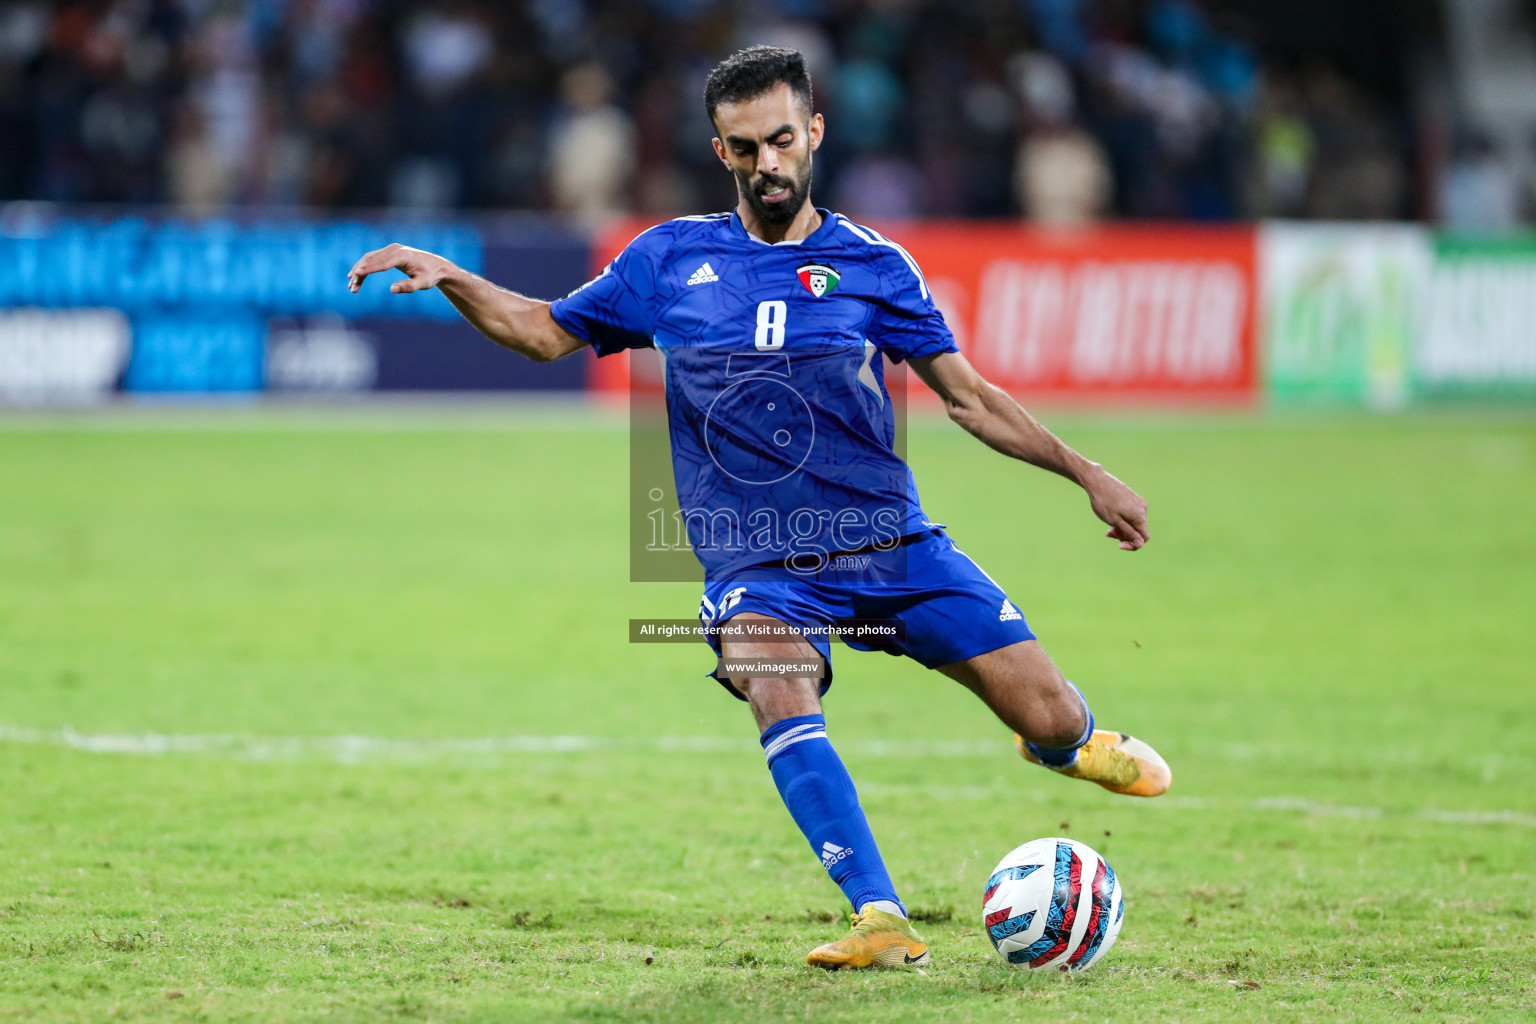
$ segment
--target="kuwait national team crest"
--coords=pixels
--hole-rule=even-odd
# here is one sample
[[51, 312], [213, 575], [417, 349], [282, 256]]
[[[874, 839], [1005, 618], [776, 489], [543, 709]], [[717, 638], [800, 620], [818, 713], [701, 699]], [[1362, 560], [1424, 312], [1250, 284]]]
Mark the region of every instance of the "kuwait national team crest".
[[829, 266], [817, 264], [808, 264], [797, 268], [797, 275], [802, 284], [816, 297], [820, 298], [835, 290], [840, 280], [839, 274]]

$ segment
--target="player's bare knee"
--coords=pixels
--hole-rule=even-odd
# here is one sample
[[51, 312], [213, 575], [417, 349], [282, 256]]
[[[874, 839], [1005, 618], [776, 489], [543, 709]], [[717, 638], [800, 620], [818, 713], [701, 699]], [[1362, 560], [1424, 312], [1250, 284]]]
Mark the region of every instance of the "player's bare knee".
[[762, 657], [769, 658], [817, 658], [819, 653], [797, 628], [773, 617], [753, 612], [745, 612], [736, 615], [718, 625], [719, 639], [723, 656], [730, 658]]
[[819, 680], [807, 678], [760, 677], [734, 680], [733, 684], [745, 694], [760, 732], [785, 719], [821, 713]]

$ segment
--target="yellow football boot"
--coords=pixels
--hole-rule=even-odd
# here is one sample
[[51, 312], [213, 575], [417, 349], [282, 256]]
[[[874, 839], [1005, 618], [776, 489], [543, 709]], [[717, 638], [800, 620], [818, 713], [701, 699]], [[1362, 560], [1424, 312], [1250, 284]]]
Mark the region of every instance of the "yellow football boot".
[[807, 955], [807, 964], [830, 970], [884, 967], [926, 966], [932, 961], [927, 946], [913, 930], [908, 919], [878, 909], [867, 903], [859, 912], [850, 915], [852, 928], [848, 936], [815, 949]]
[[[1144, 797], [1155, 797], [1167, 791], [1171, 783], [1171, 771], [1164, 759], [1148, 744], [1125, 733], [1096, 729], [1087, 744], [1080, 748], [1075, 762], [1065, 767], [1043, 766], [1069, 777], [1091, 781], [1115, 793]], [[1032, 764], [1043, 763], [1030, 752], [1021, 737], [1015, 733], [1014, 741], [1021, 755]]]

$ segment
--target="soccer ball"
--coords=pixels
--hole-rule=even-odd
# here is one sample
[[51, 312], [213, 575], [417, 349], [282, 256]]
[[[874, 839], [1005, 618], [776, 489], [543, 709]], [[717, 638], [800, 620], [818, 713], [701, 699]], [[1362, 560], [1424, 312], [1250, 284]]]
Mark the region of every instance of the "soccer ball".
[[1026, 843], [1005, 856], [989, 878], [983, 896], [984, 927], [993, 946], [1009, 964], [1033, 969], [1054, 967], [1063, 971], [1084, 971], [1100, 960], [1117, 939], [1124, 915], [1123, 892], [1115, 873], [1100, 855], [1085, 844], [1067, 838], [1042, 838]]

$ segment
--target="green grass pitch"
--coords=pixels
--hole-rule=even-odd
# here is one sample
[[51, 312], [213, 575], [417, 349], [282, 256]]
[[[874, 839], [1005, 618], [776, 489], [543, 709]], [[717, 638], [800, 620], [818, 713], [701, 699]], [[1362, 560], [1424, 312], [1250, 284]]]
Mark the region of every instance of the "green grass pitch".
[[[804, 967], [804, 952], [843, 931], [841, 900], [778, 802], [746, 711], [707, 680], [704, 647], [626, 644], [629, 617], [692, 615], [697, 587], [627, 583], [624, 423], [581, 411], [451, 411], [179, 410], [0, 419], [0, 1019], [220, 1021], [1089, 1021], [1530, 1020], [1536, 1013], [1536, 532], [1536, 419], [1525, 413], [1349, 417], [1057, 417], [1047, 421], [1150, 498], [1154, 541], [1144, 553], [1119, 553], [1066, 482], [1004, 460], [945, 423], [914, 421], [909, 451], [928, 510], [1004, 585], [1106, 725], [1151, 739], [1176, 768], [1168, 797], [1135, 802], [1025, 766], [977, 700], [914, 663], [841, 649], [827, 714], [892, 870], [935, 954], [928, 972], [830, 975]], [[996, 859], [1028, 838], [1064, 833], [1104, 850], [1125, 883], [1129, 908], [1117, 948], [1084, 976], [1005, 970], [980, 931], [979, 890]]]

